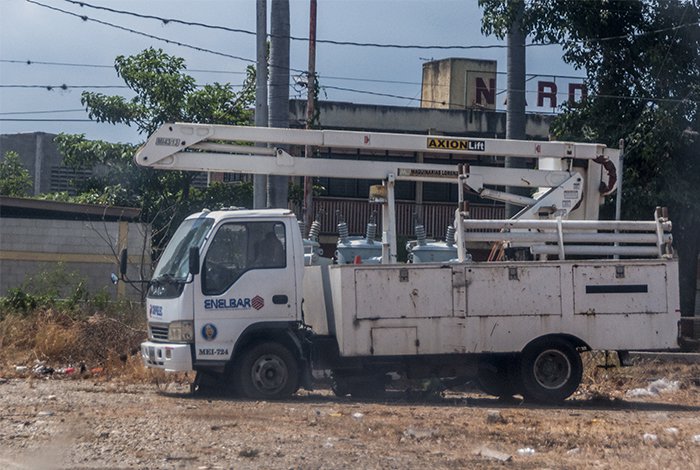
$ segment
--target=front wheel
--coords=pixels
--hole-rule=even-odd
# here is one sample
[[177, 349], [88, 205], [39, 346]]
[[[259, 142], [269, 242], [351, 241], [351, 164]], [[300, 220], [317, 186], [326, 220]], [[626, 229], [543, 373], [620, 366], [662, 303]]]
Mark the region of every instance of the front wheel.
[[529, 400], [542, 403], [553, 402], [561, 402], [575, 392], [581, 382], [583, 367], [580, 355], [576, 349], [567, 341], [561, 338], [554, 337], [537, 341], [526, 347], [522, 354], [521, 365], [521, 374], [523, 389], [523, 395]]
[[240, 390], [244, 396], [254, 399], [280, 399], [288, 397], [298, 390], [299, 382], [299, 366], [296, 357], [285, 347], [278, 343], [272, 342], [260, 344], [249, 349], [244, 353], [237, 368], [236, 376]]

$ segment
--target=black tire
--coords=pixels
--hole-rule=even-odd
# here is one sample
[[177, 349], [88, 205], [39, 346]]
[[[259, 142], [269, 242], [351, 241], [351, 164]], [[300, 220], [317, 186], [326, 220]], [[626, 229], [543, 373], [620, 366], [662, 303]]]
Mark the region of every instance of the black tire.
[[508, 398], [513, 396], [522, 392], [522, 387], [520, 377], [520, 364], [518, 355], [508, 355], [506, 356], [493, 356], [483, 359], [479, 362], [476, 382], [478, 386], [484, 393], [501, 398]]
[[576, 391], [581, 382], [583, 367], [580, 355], [574, 346], [563, 338], [553, 337], [537, 341], [527, 346], [523, 352], [521, 363], [521, 376], [523, 387], [523, 394], [526, 400], [542, 403], [555, 403], [563, 401]]
[[299, 384], [299, 367], [297, 358], [284, 346], [275, 342], [267, 342], [256, 345], [244, 352], [238, 363], [234, 374], [238, 384], [238, 388], [244, 397], [255, 399], [268, 399], [272, 400], [287, 398], [298, 390]]

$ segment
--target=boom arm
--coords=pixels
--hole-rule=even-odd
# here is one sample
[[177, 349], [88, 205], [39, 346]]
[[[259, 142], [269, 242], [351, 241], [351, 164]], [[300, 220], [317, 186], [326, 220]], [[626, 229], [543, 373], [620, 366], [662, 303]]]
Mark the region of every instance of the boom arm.
[[[396, 151], [462, 155], [503, 156], [536, 159], [548, 158], [593, 160], [602, 158], [613, 161], [616, 167], [619, 151], [598, 144], [492, 139], [459, 138], [439, 136], [326, 130], [308, 130], [239, 126], [176, 123], [164, 125], [154, 133], [136, 155], [136, 164], [167, 169], [207, 171], [244, 172], [237, 166], [242, 162], [228, 159], [221, 161], [203, 161], [197, 164], [183, 165], [187, 160], [177, 161], [184, 151], [199, 150], [198, 154], [235, 154], [249, 156], [255, 154], [257, 149], [235, 143], [264, 143], [282, 146], [294, 145], [378, 151]], [[289, 168], [301, 164], [288, 162], [276, 169], [268, 164], [249, 167], [256, 172], [272, 174], [273, 169], [281, 175], [295, 176], [301, 174]], [[353, 173], [342, 177], [385, 179], [384, 168], [375, 166], [372, 170], [361, 171], [359, 164]], [[338, 173], [337, 160], [333, 160], [334, 167], [305, 175], [332, 177]], [[456, 177], [456, 165], [408, 164], [413, 168], [436, 169], [452, 168]]]
[[[617, 167], [619, 152], [600, 144], [489, 139], [347, 131], [291, 129], [181, 123], [163, 124], [136, 153], [135, 160], [138, 165], [167, 170], [212, 171], [275, 175], [367, 179], [381, 180], [388, 188], [384, 224], [384, 243], [391, 246], [388, 257], [391, 261], [396, 255], [393, 216], [393, 181], [411, 181], [457, 183], [461, 182], [484, 197], [513, 202], [527, 207], [519, 216], [524, 219], [534, 217], [535, 211], [544, 206], [553, 213], [565, 216], [580, 202], [585, 192], [595, 207], [595, 218], [600, 200], [601, 168], [604, 163], [608, 172]], [[391, 151], [415, 153], [512, 157], [569, 162], [559, 166], [562, 170], [528, 169], [509, 169], [497, 167], [472, 166], [460, 172], [456, 164], [434, 164], [369, 160], [311, 159], [293, 157], [282, 147], [309, 146], [337, 149], [353, 149], [370, 153]], [[541, 199], [519, 198], [484, 187], [488, 185], [553, 188]], [[588, 161], [585, 177], [571, 167], [572, 160]], [[249, 143], [264, 143], [279, 147], [268, 148], [252, 147]], [[606, 185], [606, 192], [614, 190], [614, 180]]]
[[[438, 136], [323, 130], [307, 130], [176, 123], [163, 125], [136, 154], [135, 159], [139, 165], [162, 169], [198, 171], [213, 171], [296, 176], [329, 177], [386, 180], [392, 175], [397, 180], [458, 183], [457, 165], [363, 160], [312, 159], [294, 158], [281, 148], [263, 149], [241, 143], [264, 143], [282, 146], [292, 145], [375, 151], [398, 151], [461, 155], [504, 156], [537, 159], [576, 159], [605, 164], [614, 171], [618, 164], [619, 152], [600, 144], [489, 139], [458, 138]], [[485, 185], [500, 185], [530, 187], [557, 187], [574, 175], [574, 171], [534, 170], [471, 166], [464, 183], [478, 193], [482, 193]], [[606, 193], [614, 191], [614, 182], [606, 187]]]

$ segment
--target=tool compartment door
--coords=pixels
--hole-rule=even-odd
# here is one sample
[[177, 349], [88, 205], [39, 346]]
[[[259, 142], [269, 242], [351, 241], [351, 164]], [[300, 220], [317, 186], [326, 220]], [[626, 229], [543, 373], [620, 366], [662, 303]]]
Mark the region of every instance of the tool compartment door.
[[666, 264], [647, 265], [621, 264], [614, 265], [599, 265], [591, 264], [573, 266], [574, 313], [581, 315], [606, 314], [648, 313], [664, 313], [668, 312], [667, 295], [667, 279]]
[[369, 320], [411, 318], [433, 318], [453, 316], [453, 304], [452, 269], [448, 267], [393, 267], [386, 268], [376, 267], [359, 268], [355, 270], [355, 303], [356, 307], [355, 318], [359, 320]]
[[465, 277], [467, 286], [466, 305], [467, 317], [512, 316], [546, 316], [562, 314], [561, 282], [561, 270], [560, 266], [524, 265], [501, 265], [497, 266], [474, 266], [465, 268]]

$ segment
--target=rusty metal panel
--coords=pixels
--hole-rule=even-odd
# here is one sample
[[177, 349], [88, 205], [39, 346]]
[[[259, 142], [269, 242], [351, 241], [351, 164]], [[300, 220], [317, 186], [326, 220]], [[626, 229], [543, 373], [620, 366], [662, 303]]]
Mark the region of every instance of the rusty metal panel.
[[644, 313], [664, 313], [668, 312], [667, 291], [667, 273], [665, 264], [649, 265], [640, 266], [621, 262], [615, 265], [599, 265], [591, 264], [573, 266], [574, 313], [582, 315]]
[[411, 268], [406, 265], [406, 267], [391, 266], [386, 268], [378, 267], [359, 268], [355, 270], [356, 319], [422, 318], [453, 317], [452, 280], [452, 269], [448, 267]]
[[474, 266], [466, 268], [465, 276], [467, 287], [467, 316], [496, 316], [503, 317], [526, 316], [558, 316], [562, 315], [561, 280], [560, 266], [551, 266], [504, 265], [495, 266]]

